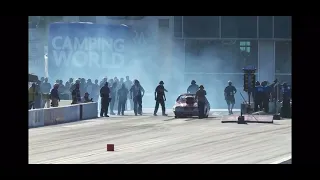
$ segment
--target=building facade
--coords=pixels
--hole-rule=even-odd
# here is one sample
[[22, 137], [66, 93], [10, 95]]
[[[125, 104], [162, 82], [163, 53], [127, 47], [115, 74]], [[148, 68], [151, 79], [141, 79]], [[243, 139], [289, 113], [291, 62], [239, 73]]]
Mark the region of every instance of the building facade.
[[[191, 79], [199, 77], [198, 79], [207, 79], [210, 81], [217, 79], [228, 79], [232, 76], [233, 81], [241, 81], [242, 77], [242, 68], [247, 65], [253, 65], [257, 67], [257, 76], [260, 81], [264, 80], [273, 81], [276, 77], [281, 81], [285, 81], [291, 84], [291, 16], [148, 16], [140, 17], [134, 16], [131, 20], [121, 16], [52, 16], [50, 21], [107, 23], [124, 24], [132, 26], [136, 29], [136, 42], [140, 45], [157, 47], [161, 58], [154, 60], [162, 70], [160, 75], [163, 80], [170, 79], [175, 76], [178, 82], [182, 78], [187, 82]], [[184, 69], [182, 74], [180, 69]], [[38, 17], [34, 19], [42, 19]]]
[[[233, 74], [237, 80], [242, 78], [242, 68], [246, 65], [253, 65], [257, 67], [257, 76], [259, 81], [267, 80], [271, 83], [276, 77], [281, 81], [285, 81], [291, 84], [291, 16], [174, 16], [174, 39], [185, 45], [185, 61], [186, 67], [185, 71], [186, 79], [190, 76], [201, 75], [202, 77], [207, 76], [205, 79], [220, 79], [224, 76], [229, 77]], [[200, 60], [202, 63], [198, 67], [190, 66]]]

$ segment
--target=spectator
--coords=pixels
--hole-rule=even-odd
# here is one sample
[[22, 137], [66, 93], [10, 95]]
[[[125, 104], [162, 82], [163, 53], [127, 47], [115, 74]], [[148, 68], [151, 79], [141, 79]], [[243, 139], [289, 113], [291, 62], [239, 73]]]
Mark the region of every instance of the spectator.
[[59, 91], [58, 93], [59, 84], [55, 84], [52, 90], [51, 91], [50, 96], [51, 102], [51, 106], [54, 107], [58, 107], [59, 105], [58, 101], [59, 102], [60, 102]]

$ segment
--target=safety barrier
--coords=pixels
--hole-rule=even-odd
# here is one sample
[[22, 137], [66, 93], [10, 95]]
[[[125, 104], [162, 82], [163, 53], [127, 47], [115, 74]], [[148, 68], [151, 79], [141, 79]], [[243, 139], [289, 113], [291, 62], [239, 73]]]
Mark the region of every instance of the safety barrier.
[[45, 126], [71, 122], [88, 119], [97, 118], [98, 113], [97, 102], [92, 102], [90, 103], [84, 103], [66, 106], [60, 107], [56, 107], [39, 109], [35, 109], [29, 110], [29, 128]]
[[81, 105], [80, 112], [80, 119], [84, 120], [87, 119], [92, 119], [92, 117], [97, 117], [98, 113], [98, 103], [94, 102], [90, 102], [90, 103], [81, 104], [80, 107]]
[[44, 126], [44, 111], [41, 109], [35, 109], [33, 110], [29, 110], [28, 120], [29, 122], [29, 127], [39, 127]]

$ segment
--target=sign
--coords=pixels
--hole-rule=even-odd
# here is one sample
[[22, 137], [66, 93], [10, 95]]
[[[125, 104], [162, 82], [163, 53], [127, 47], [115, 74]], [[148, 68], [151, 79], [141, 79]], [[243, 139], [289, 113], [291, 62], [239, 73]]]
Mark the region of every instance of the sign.
[[[150, 34], [133, 27], [125, 25], [112, 25], [104, 24], [82, 23], [52, 23], [49, 28], [48, 53], [48, 69], [49, 77], [58, 79], [62, 77], [78, 77], [97, 78], [102, 75], [105, 76], [108, 71], [110, 75], [113, 72], [130, 72], [134, 71], [134, 61], [138, 60], [145, 63], [144, 58], [149, 56], [151, 54], [150, 49]], [[131, 67], [127, 67], [130, 63]]]
[[244, 67], [243, 70], [246, 71], [255, 71], [256, 70], [255, 66], [251, 65], [248, 65]]

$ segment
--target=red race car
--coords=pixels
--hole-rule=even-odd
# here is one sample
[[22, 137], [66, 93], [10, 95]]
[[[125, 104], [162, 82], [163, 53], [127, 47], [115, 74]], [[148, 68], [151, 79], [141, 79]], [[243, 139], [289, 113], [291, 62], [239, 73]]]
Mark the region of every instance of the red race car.
[[[176, 103], [173, 107], [173, 111], [175, 115], [175, 118], [186, 117], [198, 116], [199, 114], [197, 102], [195, 98], [195, 94], [182, 94], [177, 98]], [[210, 109], [210, 105], [207, 99], [206, 98], [205, 107], [205, 117], [207, 118], [209, 115]]]

